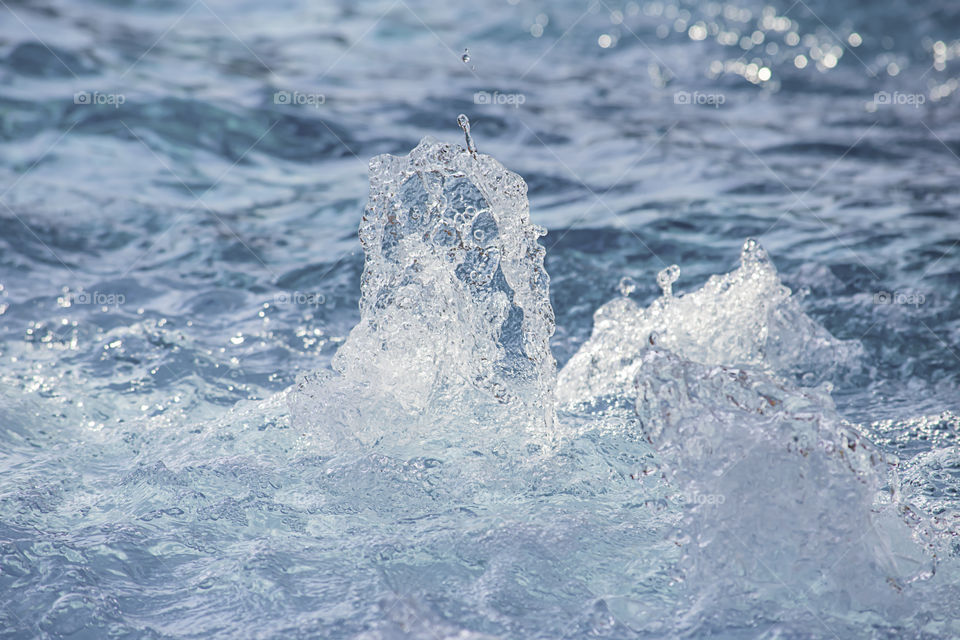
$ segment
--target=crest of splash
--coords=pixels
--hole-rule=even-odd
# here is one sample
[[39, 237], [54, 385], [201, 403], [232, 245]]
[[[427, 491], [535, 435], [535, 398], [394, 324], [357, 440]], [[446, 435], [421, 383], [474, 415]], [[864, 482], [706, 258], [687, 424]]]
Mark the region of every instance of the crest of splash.
[[930, 543], [915, 509], [893, 496], [888, 487], [888, 462], [874, 445], [836, 414], [830, 396], [819, 389], [797, 389], [771, 375], [729, 367], [701, 365], [664, 350], [646, 349], [636, 379], [636, 410], [645, 434], [658, 450], [667, 480], [681, 494], [682, 520], [676, 536], [685, 551], [681, 562], [688, 584], [698, 585], [689, 595], [690, 618], [701, 624], [727, 624], [741, 616], [758, 616], [782, 620], [797, 613], [791, 604], [799, 593], [813, 600], [811, 608], [825, 618], [871, 609], [881, 603], [890, 607], [904, 606], [899, 593], [907, 584], [934, 575], [934, 558], [923, 551]]
[[[368, 420], [347, 416], [352, 410], [384, 421], [383, 430], [395, 420], [395, 409], [427, 421], [456, 421], [458, 415], [497, 417], [496, 421], [522, 421], [527, 428], [552, 425], [556, 366], [548, 345], [555, 325], [549, 298], [549, 279], [543, 265], [544, 250], [537, 240], [546, 231], [531, 224], [524, 180], [489, 156], [475, 152], [465, 115], [459, 121], [467, 137], [468, 149], [426, 138], [407, 156], [380, 155], [370, 162], [370, 197], [358, 232], [366, 259], [361, 283], [360, 320], [332, 360], [336, 373], [303, 382], [293, 412], [303, 420], [314, 422], [322, 406], [337, 412], [335, 420], [342, 433], [362, 434], [370, 425]], [[353, 397], [358, 393], [376, 400], [360, 402]], [[376, 440], [380, 431], [373, 427], [369, 439]]]
[[558, 399], [563, 402], [581, 402], [608, 396], [628, 397], [641, 363], [640, 354], [652, 346], [669, 350], [695, 362], [749, 367], [785, 375], [806, 375], [805, 382], [814, 382], [837, 366], [851, 366], [862, 349], [858, 343], [836, 339], [801, 309], [798, 298], [781, 281], [765, 250], [754, 239], [748, 239], [742, 249], [739, 268], [728, 274], [712, 276], [700, 290], [675, 296], [672, 289], [680, 271], [676, 264], [665, 269], [657, 277], [664, 294], [644, 310], [628, 297], [633, 288], [630, 282], [621, 283], [622, 297], [605, 304], [595, 312], [593, 334], [559, 374]]

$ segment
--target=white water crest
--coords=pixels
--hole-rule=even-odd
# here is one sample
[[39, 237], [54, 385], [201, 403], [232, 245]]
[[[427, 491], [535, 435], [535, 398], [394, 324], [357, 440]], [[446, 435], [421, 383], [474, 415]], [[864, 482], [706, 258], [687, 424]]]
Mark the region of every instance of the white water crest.
[[858, 343], [838, 340], [802, 311], [799, 297], [782, 284], [776, 269], [763, 248], [751, 238], [743, 246], [739, 268], [728, 274], [712, 276], [701, 289], [682, 295], [673, 295], [672, 285], [680, 272], [676, 265], [664, 269], [657, 277], [664, 294], [645, 309], [626, 296], [610, 301], [595, 312], [593, 334], [560, 372], [557, 398], [564, 403], [583, 402], [609, 397], [628, 397], [642, 362], [641, 355], [652, 346], [667, 349], [695, 362], [749, 367], [788, 376], [800, 376], [811, 382], [820, 381], [826, 374], [840, 366], [853, 367], [862, 350]]

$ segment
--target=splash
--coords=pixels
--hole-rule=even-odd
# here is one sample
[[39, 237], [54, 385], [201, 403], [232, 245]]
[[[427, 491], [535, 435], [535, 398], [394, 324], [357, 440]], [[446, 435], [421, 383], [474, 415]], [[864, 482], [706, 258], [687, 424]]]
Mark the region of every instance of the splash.
[[783, 285], [765, 250], [754, 240], [748, 239], [743, 246], [739, 268], [728, 274], [712, 276], [701, 289], [684, 295], [674, 295], [673, 286], [680, 274], [679, 266], [673, 265], [659, 273], [657, 279], [664, 294], [644, 310], [625, 294], [601, 307], [594, 315], [594, 328], [591, 336], [559, 374], [558, 399], [565, 403], [583, 402], [605, 397], [629, 398], [634, 380], [642, 362], [641, 354], [652, 346], [667, 349], [698, 363], [744, 366], [790, 376], [805, 376], [804, 381], [811, 384], [820, 381], [837, 367], [854, 367], [861, 351], [859, 344], [836, 339], [802, 311], [799, 298]]
[[[876, 628], [913, 617], [918, 597], [950, 600], [953, 588], [929, 589], [939, 561], [934, 543], [941, 525], [906, 501], [894, 474], [896, 463], [837, 413], [822, 375], [838, 365], [853, 368], [860, 354], [858, 344], [838, 340], [805, 314], [761, 247], [748, 239], [735, 272], [711, 277], [701, 289], [684, 295], [673, 292], [681, 271], [674, 264], [656, 276], [663, 295], [644, 310], [629, 298], [637, 284], [624, 278], [620, 297], [597, 310], [593, 335], [562, 371], [557, 385], [549, 341], [555, 327], [538, 228], [530, 223], [525, 182], [491, 158], [476, 152], [465, 115], [460, 118], [467, 148], [424, 139], [407, 157], [381, 156], [371, 161], [371, 197], [359, 231], [365, 257], [359, 320], [334, 358], [333, 369], [306, 378], [289, 394], [294, 424], [310, 436], [303, 453], [356, 451], [360, 454], [324, 463], [332, 509], [379, 508], [391, 528], [397, 511], [477, 508], [497, 523], [522, 508], [528, 513], [505, 529], [519, 561], [548, 568], [568, 561], [540, 545], [557, 531], [580, 527], [613, 558], [643, 558], [627, 567], [583, 557], [570, 568], [603, 577], [599, 588], [632, 595], [644, 572], [654, 572], [660, 594], [670, 594], [670, 605], [655, 600], [627, 608], [598, 598], [583, 628], [600, 624], [623, 631], [617, 618], [658, 635], [698, 635], [749, 626], [793, 633], [825, 621], [847, 635], [863, 623]], [[480, 569], [479, 608], [493, 594], [514, 589], [508, 553], [497, 545]], [[369, 637], [390, 637], [398, 627], [407, 629], [421, 604], [412, 598], [397, 617], [378, 626]], [[510, 455], [557, 433], [565, 436], [540, 449], [536, 459]], [[445, 624], [424, 609], [425, 632]], [[531, 513], [551, 524], [526, 533]], [[579, 607], [591, 593], [587, 588], [572, 596]], [[558, 420], [554, 414], [554, 393], [563, 404]], [[596, 400], [616, 399], [596, 412]], [[572, 495], [577, 497], [575, 511], [565, 511]]]
[[[399, 413], [418, 417], [435, 435], [443, 431], [437, 421], [451, 422], [451, 416], [467, 417], [475, 429], [493, 419], [542, 431], [553, 424], [553, 399], [556, 366], [548, 344], [554, 329], [554, 315], [549, 300], [549, 278], [543, 266], [544, 250], [536, 240], [546, 232], [530, 222], [525, 182], [491, 157], [475, 151], [466, 116], [460, 117], [468, 149], [425, 138], [407, 157], [379, 156], [370, 162], [370, 198], [358, 232], [365, 256], [361, 288], [361, 319], [333, 359], [334, 374], [322, 374], [303, 382], [293, 412], [302, 421], [317, 424], [317, 411], [325, 415], [325, 430], [339, 434], [334, 440], [369, 431], [370, 441], [376, 441]], [[366, 413], [369, 419], [358, 419], [349, 412]]]
[[807, 598], [820, 617], [842, 617], [851, 610], [865, 611], [877, 606], [895, 607], [905, 585], [934, 576], [936, 564], [922, 529], [911, 526], [919, 515], [892, 493], [888, 481], [891, 462], [853, 425], [839, 418], [828, 395], [820, 389], [798, 389], [771, 375], [728, 367], [703, 365], [652, 347], [643, 354], [641, 369], [636, 378], [636, 408], [644, 433], [659, 451], [666, 478], [681, 497], [682, 519], [675, 538], [685, 551], [681, 563], [686, 580], [695, 586], [686, 605], [696, 612], [696, 625], [726, 624], [749, 615], [801, 622], [810, 612], [794, 605], [797, 598]]
[[675, 633], [708, 634], [711, 629], [733, 628], [749, 620], [796, 629], [829, 624], [846, 625], [851, 611], [861, 612], [865, 623], [883, 625], [882, 618], [868, 614], [880, 606], [899, 619], [911, 615], [902, 591], [935, 575], [938, 553], [943, 553], [943, 518], [934, 519], [911, 504], [899, 490], [895, 458], [888, 458], [856, 426], [839, 417], [829, 392], [830, 385], [803, 386], [837, 365], [853, 368], [861, 352], [858, 344], [838, 340], [801, 311], [799, 298], [783, 286], [765, 251], [752, 239], [743, 246], [740, 268], [731, 273], [711, 277], [701, 290], [678, 296], [672, 290], [681, 273], [675, 264], [657, 274], [662, 296], [644, 310], [629, 299], [637, 285], [628, 279], [620, 282], [621, 297], [597, 310], [593, 334], [559, 374], [558, 397], [569, 408], [599, 416], [615, 415], [632, 404], [640, 431], [657, 452], [656, 466], [669, 487], [667, 499], [649, 492], [648, 504], [677, 507], [680, 517], [671, 537], [682, 551], [677, 567], [685, 588], [674, 613]]

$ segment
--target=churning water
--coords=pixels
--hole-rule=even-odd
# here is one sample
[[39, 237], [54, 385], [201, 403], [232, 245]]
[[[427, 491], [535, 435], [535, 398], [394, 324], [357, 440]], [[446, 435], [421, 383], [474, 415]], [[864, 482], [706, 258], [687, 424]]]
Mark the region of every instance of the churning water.
[[960, 7], [944, 0], [860, 2], [508, 1], [441, 3], [416, 0], [308, 3], [3, 0], [0, 17], [0, 638], [807, 638], [960, 637], [960, 117]]

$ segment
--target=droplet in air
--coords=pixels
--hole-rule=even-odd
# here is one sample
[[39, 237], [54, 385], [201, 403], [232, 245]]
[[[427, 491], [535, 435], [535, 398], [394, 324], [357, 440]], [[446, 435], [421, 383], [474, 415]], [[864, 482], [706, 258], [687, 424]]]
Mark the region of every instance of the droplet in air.
[[659, 272], [657, 276], [657, 281], [662, 290], [664, 297], [668, 298], [672, 297], [672, 285], [679, 277], [680, 273], [680, 269], [678, 265], [674, 264], [667, 267]]
[[468, 117], [464, 114], [459, 114], [457, 121], [459, 126], [464, 131], [467, 149], [471, 154], [476, 154], [477, 150], [470, 132], [470, 125]]
[[619, 281], [618, 288], [622, 296], [628, 297], [636, 290], [637, 286], [636, 281], [632, 278], [625, 276]]
[[465, 48], [462, 57], [462, 61], [465, 63], [469, 63], [471, 58], [470, 57], [469, 50]]

